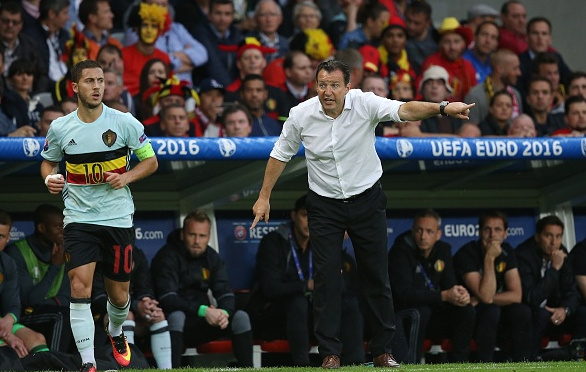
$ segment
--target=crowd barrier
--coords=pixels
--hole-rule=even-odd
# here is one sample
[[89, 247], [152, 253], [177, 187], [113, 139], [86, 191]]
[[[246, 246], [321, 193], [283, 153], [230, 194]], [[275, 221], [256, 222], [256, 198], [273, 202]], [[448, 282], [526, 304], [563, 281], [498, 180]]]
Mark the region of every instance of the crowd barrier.
[[[380, 158], [384, 160], [480, 160], [513, 159], [525, 160], [580, 159], [586, 158], [586, 138], [566, 137], [536, 138], [461, 138], [445, 137], [423, 138], [389, 138], [377, 137], [375, 145]], [[151, 138], [156, 154], [160, 160], [179, 161], [186, 160], [263, 160], [267, 159], [277, 137], [233, 138]], [[29, 138], [6, 138], [0, 138], [0, 161], [25, 161], [42, 160], [40, 155], [46, 139], [41, 137]], [[302, 146], [297, 154], [302, 156], [304, 152]]]

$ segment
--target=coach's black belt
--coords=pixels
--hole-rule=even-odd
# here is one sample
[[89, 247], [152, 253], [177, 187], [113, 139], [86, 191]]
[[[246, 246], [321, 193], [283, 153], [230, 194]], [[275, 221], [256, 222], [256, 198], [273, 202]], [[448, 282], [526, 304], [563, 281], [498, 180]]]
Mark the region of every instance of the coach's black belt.
[[356, 195], [351, 196], [345, 199], [338, 199], [341, 201], [345, 203], [350, 203], [354, 202], [363, 197], [367, 195], [373, 190], [376, 188], [381, 187], [380, 181], [377, 181], [370, 187], [361, 193]]

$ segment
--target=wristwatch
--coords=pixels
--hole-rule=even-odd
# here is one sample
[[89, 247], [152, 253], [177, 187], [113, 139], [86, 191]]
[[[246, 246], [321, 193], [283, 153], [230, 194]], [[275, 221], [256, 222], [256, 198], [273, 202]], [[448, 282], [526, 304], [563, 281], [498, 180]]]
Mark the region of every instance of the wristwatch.
[[570, 309], [569, 307], [565, 307], [565, 313], [566, 317], [570, 315]]
[[449, 115], [445, 113], [445, 108], [449, 103], [449, 101], [442, 101], [439, 105], [439, 109], [441, 117], [442, 116], [447, 116]]

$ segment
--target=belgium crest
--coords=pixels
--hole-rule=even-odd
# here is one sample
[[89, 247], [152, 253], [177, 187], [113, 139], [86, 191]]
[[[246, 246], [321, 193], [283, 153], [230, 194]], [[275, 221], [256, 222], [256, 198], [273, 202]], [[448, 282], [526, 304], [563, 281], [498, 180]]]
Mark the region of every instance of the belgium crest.
[[117, 134], [111, 130], [109, 128], [107, 131], [102, 134], [102, 139], [104, 143], [106, 146], [110, 147], [115, 143], [117, 138]]

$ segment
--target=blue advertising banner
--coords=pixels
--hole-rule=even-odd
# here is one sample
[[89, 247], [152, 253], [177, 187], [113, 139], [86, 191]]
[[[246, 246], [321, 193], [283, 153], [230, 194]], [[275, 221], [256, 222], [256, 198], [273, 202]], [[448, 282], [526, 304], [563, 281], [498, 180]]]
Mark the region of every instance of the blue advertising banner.
[[24, 219], [14, 220], [10, 232], [10, 242], [14, 242], [23, 238], [33, 233], [35, 228], [32, 217], [31, 215], [30, 219]]
[[168, 235], [176, 228], [175, 223], [175, 216], [173, 212], [152, 212], [150, 213], [137, 213], [134, 218], [135, 232], [135, 243], [137, 247], [143, 250], [149, 263], [157, 252], [166, 242]]
[[243, 290], [252, 288], [254, 280], [256, 261], [256, 254], [258, 249], [258, 245], [263, 236], [276, 229], [281, 224], [288, 220], [282, 219], [271, 219], [269, 223], [261, 223], [251, 230], [252, 218], [216, 218], [218, 240], [220, 255], [224, 261], [229, 272], [230, 282], [232, 289], [237, 290]]
[[[277, 228], [280, 224], [286, 222], [288, 219], [273, 219], [267, 224], [262, 222], [250, 231], [251, 219], [247, 218], [216, 218], [220, 252], [221, 256], [225, 262], [230, 275], [230, 284], [234, 290], [246, 290], [253, 286], [258, 245], [263, 236]], [[478, 215], [473, 211], [466, 211], [458, 212], [458, 216], [453, 216], [454, 211], [445, 212], [445, 218], [440, 210], [439, 212], [442, 217], [442, 240], [451, 245], [453, 254], [462, 246], [472, 240], [478, 239]], [[508, 214], [509, 225], [507, 242], [515, 247], [534, 234], [535, 230], [535, 217], [531, 211], [513, 211]], [[388, 248], [392, 246], [396, 237], [412, 227], [412, 217], [417, 211], [403, 211], [394, 218], [387, 219]], [[354, 255], [351, 239], [346, 239], [342, 248]]]

